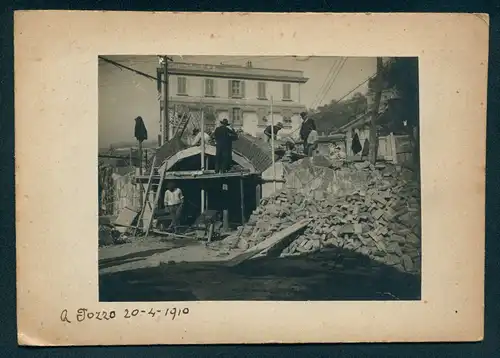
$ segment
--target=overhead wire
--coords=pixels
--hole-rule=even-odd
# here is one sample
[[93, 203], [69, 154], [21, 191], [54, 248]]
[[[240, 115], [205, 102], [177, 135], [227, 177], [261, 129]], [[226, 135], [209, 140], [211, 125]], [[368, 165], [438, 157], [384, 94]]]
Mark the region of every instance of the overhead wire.
[[338, 63], [339, 63], [339, 59], [337, 58], [336, 58], [333, 63], [327, 74], [323, 83], [318, 92], [314, 98], [313, 102], [311, 103], [311, 107], [315, 107], [315, 103], [316, 103], [320, 95], [326, 86], [328, 82], [330, 77]]
[[[121, 68], [126, 69], [137, 74], [152, 80], [158, 81], [157, 77], [153, 76], [143, 72], [124, 65], [112, 60], [106, 58], [102, 56], [98, 56], [98, 58], [115, 66]], [[164, 83], [166, 82], [164, 80], [160, 80]]]
[[317, 106], [321, 105], [321, 104], [332, 87], [339, 75], [342, 70], [342, 69], [347, 61], [347, 58], [343, 58], [342, 62], [340, 64], [339, 68], [338, 68], [336, 73], [333, 78], [328, 87], [324, 93], [321, 99], [318, 101]]
[[[351, 94], [360, 87], [371, 79], [376, 78], [374, 77], [378, 74], [376, 73], [374, 73], [374, 74], [370, 76], [357, 85], [349, 91], [344, 95], [335, 101], [334, 104], [337, 104], [343, 100], [348, 96]], [[300, 129], [300, 126], [294, 130], [287, 135], [287, 136], [291, 136], [292, 135]]]

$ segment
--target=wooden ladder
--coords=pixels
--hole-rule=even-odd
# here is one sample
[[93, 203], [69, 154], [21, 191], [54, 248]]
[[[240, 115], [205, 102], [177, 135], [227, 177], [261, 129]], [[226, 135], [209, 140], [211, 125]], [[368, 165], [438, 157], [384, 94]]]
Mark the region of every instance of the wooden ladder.
[[146, 205], [148, 205], [152, 209], [151, 203], [149, 199], [149, 192], [151, 191], [153, 184], [153, 177], [156, 167], [155, 168], [156, 155], [155, 155], [152, 160], [152, 164], [146, 189], [143, 200], [141, 204], [141, 209], [134, 232], [135, 237], [140, 226], [146, 210]]
[[[151, 229], [152, 224], [155, 213], [158, 206], [160, 195], [161, 197], [161, 190], [163, 186], [164, 179], [167, 171], [167, 163], [165, 163], [162, 171], [160, 175], [160, 179], [156, 190], [154, 201], [152, 207], [152, 212], [150, 217], [146, 225], [145, 226], [146, 231], [144, 237], [147, 238]], [[152, 181], [152, 177], [150, 177], [150, 181]]]
[[[146, 208], [148, 204], [151, 210], [151, 215], [145, 226], [144, 224], [145, 234], [145, 238], [149, 235], [156, 209], [157, 209], [165, 176], [167, 167], [166, 162], [164, 165], [156, 191], [154, 201], [152, 205], [149, 199], [149, 193], [153, 187], [153, 178], [155, 170], [159, 167], [155, 167], [156, 159], [156, 154], [152, 160], [152, 165], [145, 194], [142, 205], [141, 212], [140, 212], [134, 232], [134, 236], [136, 235], [139, 228], [143, 219]], [[175, 133], [174, 137], [181, 137], [185, 130], [191, 118], [189, 114], [183, 116], [182, 127], [178, 129], [177, 133]]]

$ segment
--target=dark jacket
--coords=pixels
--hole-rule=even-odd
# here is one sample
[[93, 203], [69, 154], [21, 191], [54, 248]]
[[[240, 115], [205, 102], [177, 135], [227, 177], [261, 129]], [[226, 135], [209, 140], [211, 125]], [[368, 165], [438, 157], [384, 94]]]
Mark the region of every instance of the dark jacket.
[[138, 116], [140, 117], [135, 118], [135, 124], [134, 135], [137, 140], [141, 142], [145, 140], [147, 140], [148, 136], [147, 134], [147, 130], [143, 121], [142, 117]]
[[218, 126], [214, 131], [213, 136], [215, 140], [216, 143], [216, 147], [222, 149], [232, 149], [232, 142], [238, 138], [238, 137], [237, 133], [233, 130], [226, 126]]
[[301, 139], [305, 141], [312, 130], [316, 130], [316, 128], [314, 120], [310, 118], [306, 119], [308, 120], [303, 121], [303, 122], [300, 129], [300, 135]]

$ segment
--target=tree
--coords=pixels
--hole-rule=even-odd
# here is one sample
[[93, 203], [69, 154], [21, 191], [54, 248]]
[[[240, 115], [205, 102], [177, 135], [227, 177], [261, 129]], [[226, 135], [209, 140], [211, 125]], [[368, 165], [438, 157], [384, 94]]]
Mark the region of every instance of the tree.
[[339, 102], [334, 100], [333, 100], [328, 104], [317, 108], [317, 113], [311, 116], [315, 121], [319, 133], [324, 132], [329, 133], [346, 124], [352, 120], [358, 115], [365, 112], [367, 108], [367, 98], [361, 93], [359, 92], [354, 94], [351, 98]]
[[372, 108], [369, 108], [370, 112], [370, 154], [370, 161], [373, 165], [376, 163], [378, 148], [377, 124], [376, 122], [378, 117], [382, 91], [383, 90], [384, 80], [383, 68], [384, 66], [382, 58], [378, 56], [377, 61], [377, 73], [372, 84], [372, 90], [374, 98]]
[[401, 112], [397, 118], [401, 121], [406, 121], [406, 125], [402, 126], [406, 131], [410, 138], [412, 144], [414, 165], [416, 170], [419, 171], [419, 91], [418, 68], [418, 58], [414, 57], [398, 57], [390, 60], [384, 67], [384, 86], [387, 88], [394, 88], [399, 96], [400, 108], [404, 108], [404, 117]]

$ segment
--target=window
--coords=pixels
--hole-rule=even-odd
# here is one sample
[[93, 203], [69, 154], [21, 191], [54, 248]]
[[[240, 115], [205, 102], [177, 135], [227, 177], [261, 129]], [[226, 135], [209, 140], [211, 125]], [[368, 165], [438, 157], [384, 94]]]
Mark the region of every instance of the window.
[[210, 106], [209, 106], [204, 109], [204, 123], [206, 128], [209, 129], [213, 129], [216, 123], [216, 113], [214, 107]]
[[268, 117], [268, 110], [265, 108], [260, 108], [257, 110], [258, 120], [258, 125], [260, 125], [262, 126], [270, 124], [270, 121]]
[[285, 126], [290, 125], [291, 125], [292, 121], [292, 118], [293, 114], [292, 110], [286, 109], [285, 108], [282, 112], [283, 121]]
[[232, 111], [232, 124], [235, 125], [242, 125], [242, 112], [240, 108], [233, 108]]
[[212, 79], [205, 79], [205, 96], [209, 97], [213, 97], [215, 96], [214, 85], [214, 80]]
[[283, 100], [291, 100], [291, 84], [287, 83], [283, 84]]
[[244, 98], [245, 96], [245, 84], [243, 81], [235, 80], [230, 80], [228, 81], [229, 87], [228, 96], [231, 98]]
[[177, 94], [184, 95], [188, 94], [187, 93], [186, 84], [186, 78], [184, 77], [178, 77], [177, 80]]
[[266, 83], [264, 82], [258, 82], [258, 99], [266, 99]]

